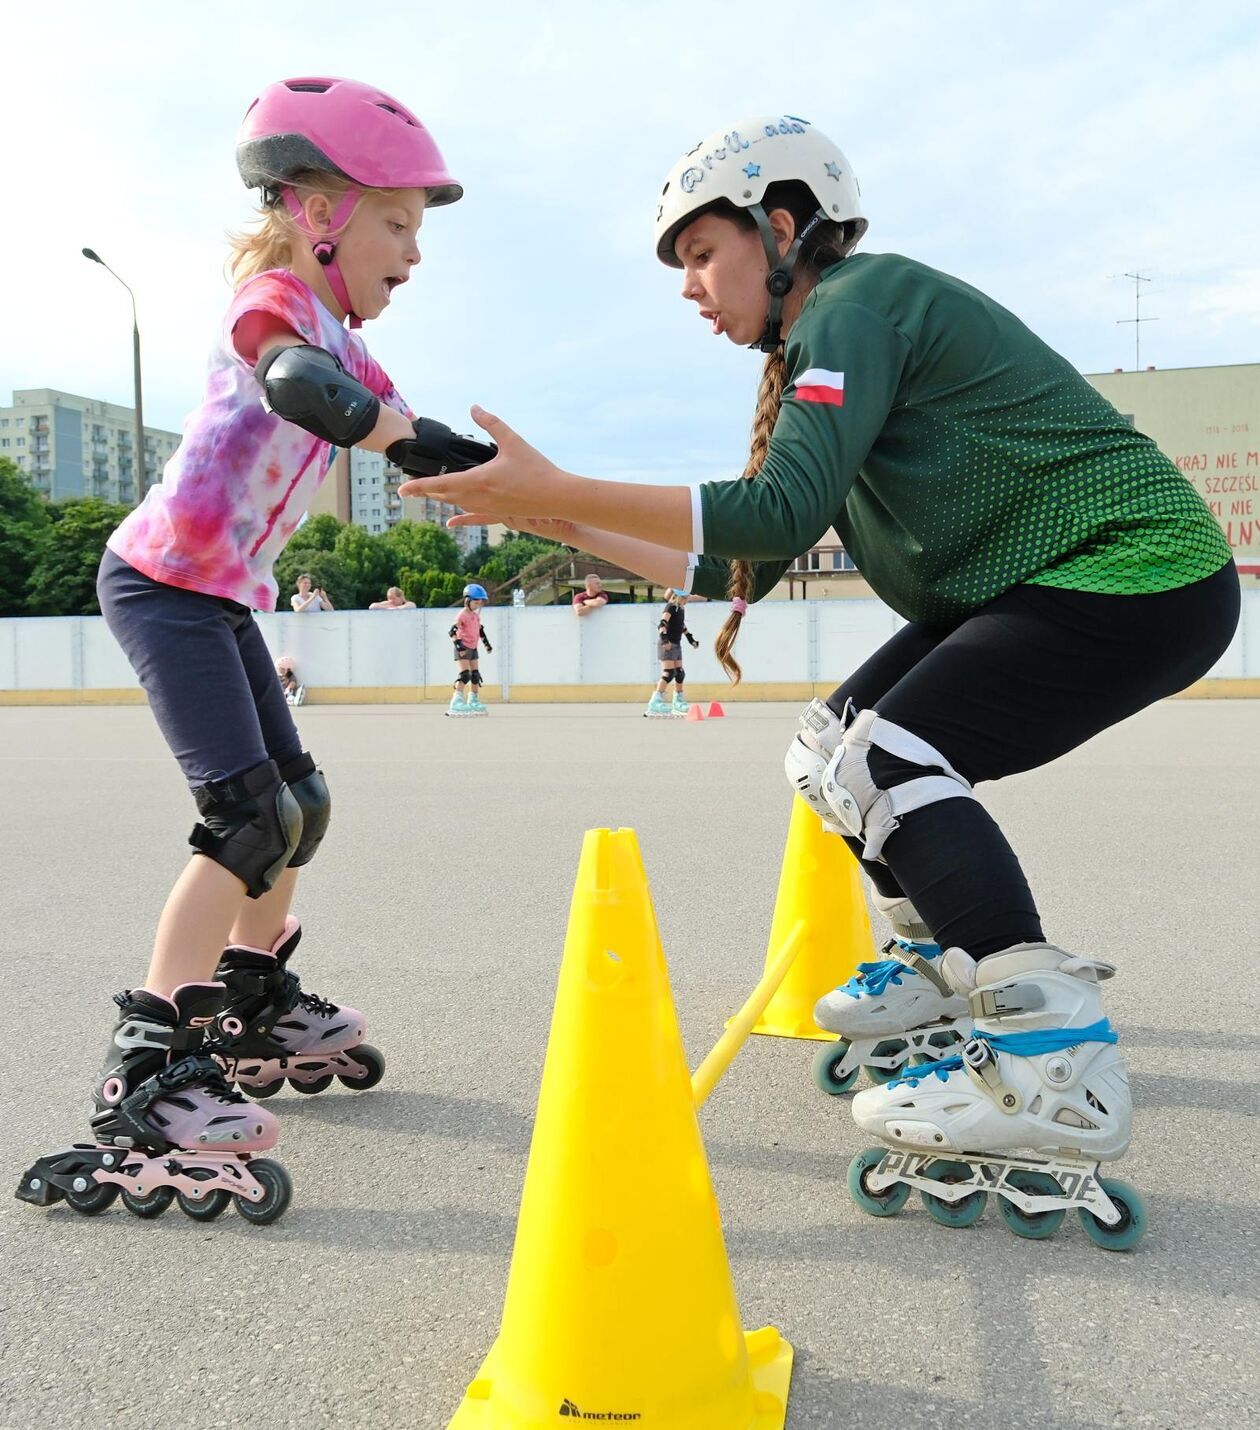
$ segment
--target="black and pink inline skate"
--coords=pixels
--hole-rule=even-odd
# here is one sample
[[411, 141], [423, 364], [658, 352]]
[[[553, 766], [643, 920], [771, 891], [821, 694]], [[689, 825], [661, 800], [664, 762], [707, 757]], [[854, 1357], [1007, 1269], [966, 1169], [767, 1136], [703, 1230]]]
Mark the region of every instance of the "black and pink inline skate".
[[281, 1164], [253, 1155], [274, 1146], [278, 1138], [277, 1119], [232, 1088], [211, 1053], [225, 998], [222, 983], [182, 984], [167, 998], [142, 990], [115, 995], [121, 1012], [94, 1095], [96, 1110], [90, 1121], [94, 1140], [40, 1159], [24, 1174], [16, 1197], [43, 1207], [62, 1201], [84, 1216], [103, 1212], [120, 1196], [128, 1211], [145, 1219], [162, 1214], [175, 1199], [186, 1216], [206, 1222], [220, 1215], [232, 1200], [243, 1218], [258, 1224], [274, 1221], [288, 1206], [292, 1192], [288, 1176]]
[[298, 977], [286, 967], [302, 935], [298, 920], [291, 916], [270, 950], [235, 944], [224, 950], [215, 976], [227, 986], [227, 1002], [218, 1023], [225, 1040], [218, 1056], [226, 1076], [260, 1100], [278, 1093], [287, 1081], [300, 1094], [323, 1092], [337, 1078], [346, 1086], [360, 1091], [375, 1086], [384, 1075], [385, 1061], [379, 1050], [364, 1042], [366, 1026], [363, 1013], [302, 991]]

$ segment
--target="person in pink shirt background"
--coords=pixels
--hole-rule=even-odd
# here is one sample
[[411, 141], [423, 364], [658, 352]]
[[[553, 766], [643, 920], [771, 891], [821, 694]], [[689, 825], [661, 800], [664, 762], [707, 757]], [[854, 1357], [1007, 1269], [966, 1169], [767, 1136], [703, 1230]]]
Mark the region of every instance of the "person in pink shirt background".
[[482, 626], [479, 611], [487, 603], [488, 595], [484, 587], [476, 583], [470, 583], [464, 587], [462, 608], [448, 633], [453, 640], [457, 674], [448, 714], [486, 714], [487, 710], [479, 695], [482, 679], [479, 666], [478, 640], [490, 654], [493, 648]]
[[250, 104], [238, 136], [237, 163], [244, 184], [263, 193], [257, 228], [234, 238], [230, 267], [236, 288], [211, 355], [205, 391], [161, 480], [112, 535], [97, 578], [102, 612], [139, 678], [160, 729], [182, 769], [202, 818], [189, 838], [194, 851], [161, 911], [147, 975], [115, 1000], [121, 1009], [94, 1094], [93, 1145], [40, 1159], [24, 1178], [17, 1195], [42, 1206], [63, 1198], [85, 1215], [101, 1211], [118, 1195], [140, 1217], [160, 1213], [176, 1195], [188, 1215], [208, 1221], [230, 1202], [252, 1221], [271, 1221], [287, 1207], [291, 1190], [283, 1167], [251, 1155], [276, 1144], [277, 1118], [241, 1094], [238, 1084], [266, 1097], [289, 1081], [317, 1092], [337, 1078], [350, 1087], [368, 1088], [384, 1074], [383, 1058], [365, 1043], [362, 1013], [304, 992], [287, 965], [301, 934], [290, 909], [300, 868], [315, 855], [332, 809], [327, 785], [301, 740], [252, 612], [277, 605], [273, 564], [306, 512], [339, 446], [381, 451], [414, 475], [486, 461], [495, 449], [412, 413], [354, 329], [381, 316], [421, 260], [417, 236], [425, 213], [462, 196], [429, 132], [408, 109], [372, 86], [332, 78], [304, 78], [271, 84]]

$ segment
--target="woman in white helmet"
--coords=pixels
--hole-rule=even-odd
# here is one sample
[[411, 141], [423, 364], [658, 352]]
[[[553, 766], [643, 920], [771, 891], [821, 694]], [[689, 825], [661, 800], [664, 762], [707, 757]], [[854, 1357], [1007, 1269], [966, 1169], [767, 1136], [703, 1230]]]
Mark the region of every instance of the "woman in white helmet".
[[[744, 479], [664, 487], [590, 480], [559, 470], [498, 419], [474, 409], [501, 455], [473, 473], [417, 480], [401, 489], [459, 503], [469, 525], [498, 520], [554, 535], [682, 590], [732, 598], [717, 654], [738, 679], [730, 648], [747, 604], [770, 591], [790, 563], [833, 525], [871, 587], [909, 622], [831, 696], [807, 709], [786, 761], [789, 780], [858, 855], [896, 936], [893, 954], [820, 1002], [818, 1020], [845, 1036], [826, 1072], [831, 1090], [847, 1090], [865, 1060], [882, 1082], [917, 1052], [938, 1057], [954, 1019], [976, 1023], [964, 1053], [857, 1095], [857, 1122], [902, 1151], [862, 1153], [850, 1173], [854, 1196], [866, 1210], [887, 1215], [918, 1185], [936, 1219], [959, 1225], [979, 1214], [987, 1188], [1000, 1192], [1003, 1217], [1020, 1235], [1045, 1236], [1074, 1204], [1093, 1239], [1115, 1248], [1133, 1245], [1145, 1224], [1139, 1196], [1119, 1183], [1099, 1183], [1097, 1168], [1129, 1145], [1129, 1087], [1097, 986], [1112, 966], [1050, 945], [1015, 853], [972, 791], [975, 784], [1039, 766], [1206, 673], [1229, 644], [1239, 616], [1239, 587], [1229, 547], [1206, 506], [1171, 461], [1014, 316], [969, 285], [897, 255], [853, 254], [866, 228], [856, 181], [842, 152], [803, 120], [779, 116], [750, 120], [710, 136], [673, 166], [656, 206], [657, 256], [683, 273], [683, 294], [719, 334], [767, 353]], [[1032, 1166], [1010, 1154], [1021, 1147], [1050, 1157]]]

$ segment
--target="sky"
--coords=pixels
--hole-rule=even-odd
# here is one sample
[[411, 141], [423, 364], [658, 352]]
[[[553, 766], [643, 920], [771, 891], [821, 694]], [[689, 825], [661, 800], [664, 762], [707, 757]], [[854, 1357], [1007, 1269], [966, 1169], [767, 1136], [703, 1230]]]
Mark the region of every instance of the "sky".
[[772, 112], [803, 116], [842, 147], [859, 179], [870, 229], [861, 249], [902, 253], [967, 280], [1004, 304], [1084, 372], [1134, 366], [1132, 272], [1143, 272], [1142, 366], [1179, 367], [1260, 361], [1260, 110], [1260, 13], [1252, 0], [991, 3], [987, 0], [836, 0], [791, 8], [754, 3], [499, 3], [365, 7], [309, 0], [298, 6], [68, 2], [48, 12], [27, 4], [5, 20], [0, 111], [8, 158], [0, 263], [8, 288], [0, 345], [0, 404], [13, 389], [50, 387], [131, 405], [131, 310], [126, 291], [79, 252], [90, 245], [133, 286], [139, 308], [146, 422], [176, 431], [199, 400], [208, 352], [228, 299], [225, 232], [249, 222], [251, 197], [234, 170], [235, 132], [248, 103], [267, 82], [302, 75], [343, 75], [377, 84], [420, 114], [467, 196], [425, 217], [420, 271], [363, 337], [416, 411], [469, 430], [468, 405], [479, 401], [571, 471], [668, 483], [735, 476], [743, 467], [761, 357], [714, 336], [653, 252], [655, 198], [673, 162], [708, 133]]

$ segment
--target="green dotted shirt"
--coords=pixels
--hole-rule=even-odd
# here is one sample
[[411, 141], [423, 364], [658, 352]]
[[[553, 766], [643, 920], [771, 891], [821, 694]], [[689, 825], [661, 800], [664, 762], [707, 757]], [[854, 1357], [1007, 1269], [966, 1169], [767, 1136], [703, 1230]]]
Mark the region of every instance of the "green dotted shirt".
[[706, 483], [700, 488], [704, 552], [693, 588], [703, 595], [726, 595], [726, 556], [757, 561], [757, 598], [767, 594], [790, 562], [834, 526], [864, 577], [883, 600], [910, 621], [936, 624], [957, 621], [1020, 582], [1100, 593], [1137, 594], [1170, 590], [1209, 576], [1232, 558], [1225, 536], [1194, 488], [1150, 439], [1133, 429], [1083, 377], [1009, 312], [965, 283], [892, 254], [853, 256], [826, 270], [787, 338], [787, 385], [765, 463], [755, 479]]

